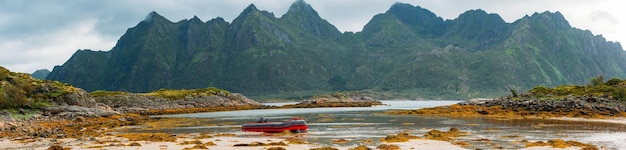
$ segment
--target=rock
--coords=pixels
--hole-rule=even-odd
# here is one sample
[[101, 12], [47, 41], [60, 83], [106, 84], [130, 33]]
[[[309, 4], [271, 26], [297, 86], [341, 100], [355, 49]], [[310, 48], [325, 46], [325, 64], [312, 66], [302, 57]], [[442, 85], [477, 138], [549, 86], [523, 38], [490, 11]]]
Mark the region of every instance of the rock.
[[87, 108], [85, 107], [75, 106], [77, 105], [72, 105], [70, 106], [64, 106], [64, 110], [66, 111], [73, 112], [86, 112], [91, 111]]
[[124, 122], [122, 121], [127, 121], [126, 118], [122, 117], [121, 117], [116, 120], [120, 121]]
[[94, 115], [102, 117], [108, 117], [116, 115], [120, 115], [122, 114], [116, 111], [107, 111], [105, 112], [98, 112]]
[[4, 109], [3, 111], [2, 109], [2, 115], [10, 115], [11, 114], [8, 110]]
[[76, 122], [84, 122], [87, 120], [85, 118], [81, 116], [78, 116], [71, 121]]
[[65, 148], [59, 145], [53, 145], [49, 147], [48, 150], [65, 150]]
[[59, 98], [55, 99], [55, 102], [60, 105], [65, 105], [63, 104], [70, 105], [74, 105], [78, 106], [91, 108], [95, 106], [96, 105], [96, 101], [92, 98], [91, 98], [87, 92], [81, 89], [79, 89], [75, 92], [74, 92], [66, 94]]
[[19, 127], [18, 126], [16, 123], [12, 122], [7, 122], [6, 125], [7, 125], [9, 130], [15, 130]]
[[489, 112], [484, 110], [479, 109], [475, 111], [480, 114], [485, 115], [489, 114]]
[[106, 106], [111, 106], [108, 108], [104, 108], [101, 110], [105, 110], [109, 109], [126, 113], [139, 113], [144, 112], [147, 110], [160, 110], [164, 109], [187, 108], [209, 107], [232, 106], [261, 106], [261, 104], [237, 93], [232, 93], [226, 96], [220, 95], [189, 95], [176, 100], [166, 99], [162, 97], [130, 93], [126, 94], [122, 94], [105, 96], [94, 97], [96, 101]]

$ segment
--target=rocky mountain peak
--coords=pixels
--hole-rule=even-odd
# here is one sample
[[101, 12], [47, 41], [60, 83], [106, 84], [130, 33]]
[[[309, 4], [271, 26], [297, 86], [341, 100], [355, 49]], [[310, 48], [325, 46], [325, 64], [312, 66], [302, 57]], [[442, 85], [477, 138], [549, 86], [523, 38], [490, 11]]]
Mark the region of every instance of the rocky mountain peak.
[[188, 21], [195, 23], [202, 23], [202, 20], [198, 18], [198, 17], [194, 15], [194, 17]]
[[251, 4], [247, 6], [240, 14], [238, 18], [242, 16], [246, 16], [252, 13], [260, 11], [261, 10], [258, 10], [256, 6], [253, 4]]
[[247, 18], [251, 16], [259, 17], [263, 17], [271, 19], [275, 19], [275, 16], [271, 13], [266, 11], [262, 11], [258, 9], [257, 8], [254, 4], [250, 4], [241, 12], [237, 18], [235, 18], [233, 22], [237, 22], [239, 20], [245, 20], [245, 18]]
[[489, 14], [483, 10], [481, 9], [477, 9], [475, 10], [471, 10], [467, 11], [460, 15], [459, 16], [455, 21], [463, 21], [482, 22], [493, 23], [497, 23], [501, 24], [506, 22], [497, 14]]
[[319, 17], [317, 12], [307, 3], [303, 0], [297, 0], [291, 5], [286, 15], [289, 14], [298, 14], [313, 15]]
[[437, 16], [432, 12], [419, 6], [413, 6], [409, 4], [401, 3], [396, 3], [391, 6], [391, 8], [385, 13], [394, 15], [397, 19], [404, 23], [413, 28], [414, 32], [422, 35], [429, 36], [433, 36], [440, 35], [443, 31], [441, 28], [444, 22], [442, 18]]
[[553, 13], [548, 11], [544, 11], [546, 12], [540, 13], [535, 12], [532, 16], [523, 18], [526, 19], [526, 18], [530, 19], [532, 21], [539, 23], [543, 23], [546, 25], [548, 25], [557, 28], [564, 29], [571, 28], [570, 24], [569, 23], [561, 13], [559, 12], [558, 11]]
[[167, 19], [156, 12], [154, 11], [153, 11], [151, 12], [147, 15], [143, 21], [144, 22], [148, 22], [148, 23], [160, 21], [166, 21], [171, 22], [168, 20]]
[[[445, 36], [450, 39], [446, 41], [453, 45], [457, 45], [465, 47], [471, 51], [478, 51], [492, 48], [507, 37], [509, 34], [510, 25], [505, 22], [498, 14], [489, 14], [483, 10], [478, 9], [476, 10], [470, 10], [465, 12], [455, 19], [446, 21], [447, 30]], [[474, 42], [463, 42], [468, 40]]]
[[31, 74], [32, 77], [38, 79], [46, 79], [46, 78], [50, 72], [48, 69], [39, 69], [32, 73]]
[[302, 0], [296, 0], [290, 7], [287, 13], [280, 18], [292, 23], [298, 25], [306, 31], [314, 34], [320, 37], [335, 38], [340, 36], [341, 34], [336, 27], [320, 17], [316, 11], [308, 4]]
[[387, 12], [394, 15], [400, 19], [406, 22], [412, 24], [416, 24], [418, 20], [419, 21], [427, 21], [434, 22], [443, 21], [443, 19], [437, 16], [432, 12], [419, 6], [413, 6], [409, 4], [401, 3], [394, 3]]

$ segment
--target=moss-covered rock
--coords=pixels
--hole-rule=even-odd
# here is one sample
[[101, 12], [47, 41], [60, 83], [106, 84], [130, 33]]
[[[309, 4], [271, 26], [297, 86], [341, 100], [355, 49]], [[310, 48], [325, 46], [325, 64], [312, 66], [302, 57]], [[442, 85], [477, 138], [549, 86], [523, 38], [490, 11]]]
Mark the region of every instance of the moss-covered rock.
[[88, 108], [99, 108], [95, 100], [91, 98], [87, 92], [79, 88], [74, 87], [68, 84], [57, 82], [59, 81], [42, 80], [33, 78], [28, 74], [11, 72], [5, 68], [0, 67], [0, 109], [11, 109], [16, 108], [35, 109], [58, 106], [70, 106], [70, 105]]
[[97, 91], [90, 93], [97, 102], [106, 104], [121, 112], [142, 113], [142, 114], [147, 112], [158, 113], [157, 111], [162, 110], [161, 113], [189, 113], [194, 111], [199, 112], [204, 110], [208, 111], [212, 111], [208, 109], [215, 109], [219, 108], [246, 109], [261, 107], [261, 104], [242, 95], [237, 93], [231, 93], [225, 90], [212, 87], [208, 88], [188, 90], [167, 90], [163, 89], [148, 93], [133, 93], [114, 91]]

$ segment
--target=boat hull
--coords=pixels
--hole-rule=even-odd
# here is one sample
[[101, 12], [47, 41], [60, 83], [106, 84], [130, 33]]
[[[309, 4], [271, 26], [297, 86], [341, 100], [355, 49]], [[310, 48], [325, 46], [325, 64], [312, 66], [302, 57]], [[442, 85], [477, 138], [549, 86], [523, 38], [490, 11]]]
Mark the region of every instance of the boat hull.
[[290, 121], [280, 122], [250, 122], [242, 125], [242, 131], [249, 132], [268, 132], [272, 133], [288, 131], [295, 132], [303, 132], [307, 130], [308, 128], [306, 121], [302, 120], [288, 120]]

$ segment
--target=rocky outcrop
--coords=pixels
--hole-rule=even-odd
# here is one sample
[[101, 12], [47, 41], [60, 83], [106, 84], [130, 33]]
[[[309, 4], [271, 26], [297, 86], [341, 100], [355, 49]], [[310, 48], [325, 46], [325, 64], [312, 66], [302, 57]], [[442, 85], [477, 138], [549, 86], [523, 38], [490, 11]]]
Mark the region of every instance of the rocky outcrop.
[[75, 105], [63, 106], [57, 106], [44, 108], [44, 114], [58, 116], [56, 117], [69, 118], [74, 118], [78, 116], [94, 118], [95, 117], [107, 117], [120, 114], [119, 112], [115, 111], [110, 107], [106, 105], [101, 103], [97, 103], [95, 107], [87, 108], [89, 107], [83, 107]]
[[[567, 96], [563, 98], [554, 100], [541, 100], [529, 95], [522, 95], [518, 97], [502, 97], [489, 101], [468, 101], [461, 104], [484, 106], [488, 107], [495, 106], [499, 106], [506, 109], [523, 110], [531, 112], [577, 112], [583, 115], [590, 113], [598, 113], [610, 116], [616, 115], [626, 111], [626, 104], [621, 101], [613, 99], [608, 96], [603, 96], [599, 97], [593, 96]], [[483, 114], [489, 112], [481, 112]]]
[[248, 98], [241, 94], [235, 93], [220, 95], [188, 95], [184, 97], [176, 99], [172, 99], [163, 97], [143, 94], [125, 93], [120, 94], [95, 97], [96, 101], [110, 106], [117, 111], [127, 113], [135, 113], [150, 110], [178, 109], [183, 108], [219, 107], [244, 106], [261, 106], [261, 104]]
[[597, 119], [616, 117], [626, 117], [626, 101], [619, 100], [615, 99], [610, 96], [574, 96], [572, 95], [559, 97], [555, 96], [545, 97], [538, 97], [530, 93], [514, 97], [510, 96], [497, 98], [490, 100], [470, 100], [457, 104], [447, 106], [443, 106], [431, 108], [424, 108], [416, 110], [399, 110], [387, 112], [390, 114], [403, 115], [425, 115], [448, 116], [489, 116], [494, 117], [517, 118], [533, 117], [542, 118], [575, 117], [573, 118], [599, 118]]
[[377, 105], [382, 105], [381, 101], [376, 100], [370, 96], [368, 96], [372, 93], [363, 92], [362, 90], [358, 92], [344, 93], [332, 93], [334, 94], [320, 96], [305, 100], [297, 104], [287, 105], [281, 106], [284, 108], [304, 108], [325, 107], [369, 107]]
[[[72, 90], [64, 90], [69, 92], [65, 92], [57, 97], [53, 98], [52, 102], [49, 107], [45, 107], [41, 109], [44, 116], [59, 117], [68, 119], [72, 119], [78, 116], [87, 117], [106, 117], [114, 115], [119, 115], [120, 113], [115, 111], [110, 107], [105, 104], [98, 103], [85, 91], [81, 89], [77, 88], [72, 88]], [[53, 91], [58, 91], [58, 89], [53, 89], [57, 87], [41, 86], [43, 87], [38, 87], [38, 91], [50, 92]]]
[[[72, 119], [46, 117], [39, 115], [34, 115], [33, 117], [27, 120], [13, 121], [4, 121], [0, 120], [0, 137], [12, 139], [26, 139], [39, 137], [48, 138], [62, 138], [95, 137], [104, 136], [110, 128], [112, 128], [127, 125], [135, 125], [144, 120], [146, 118], [138, 115], [116, 115], [108, 117], [89, 118], [80, 116], [77, 116]], [[83, 108], [75, 107], [71, 109], [81, 109]]]

